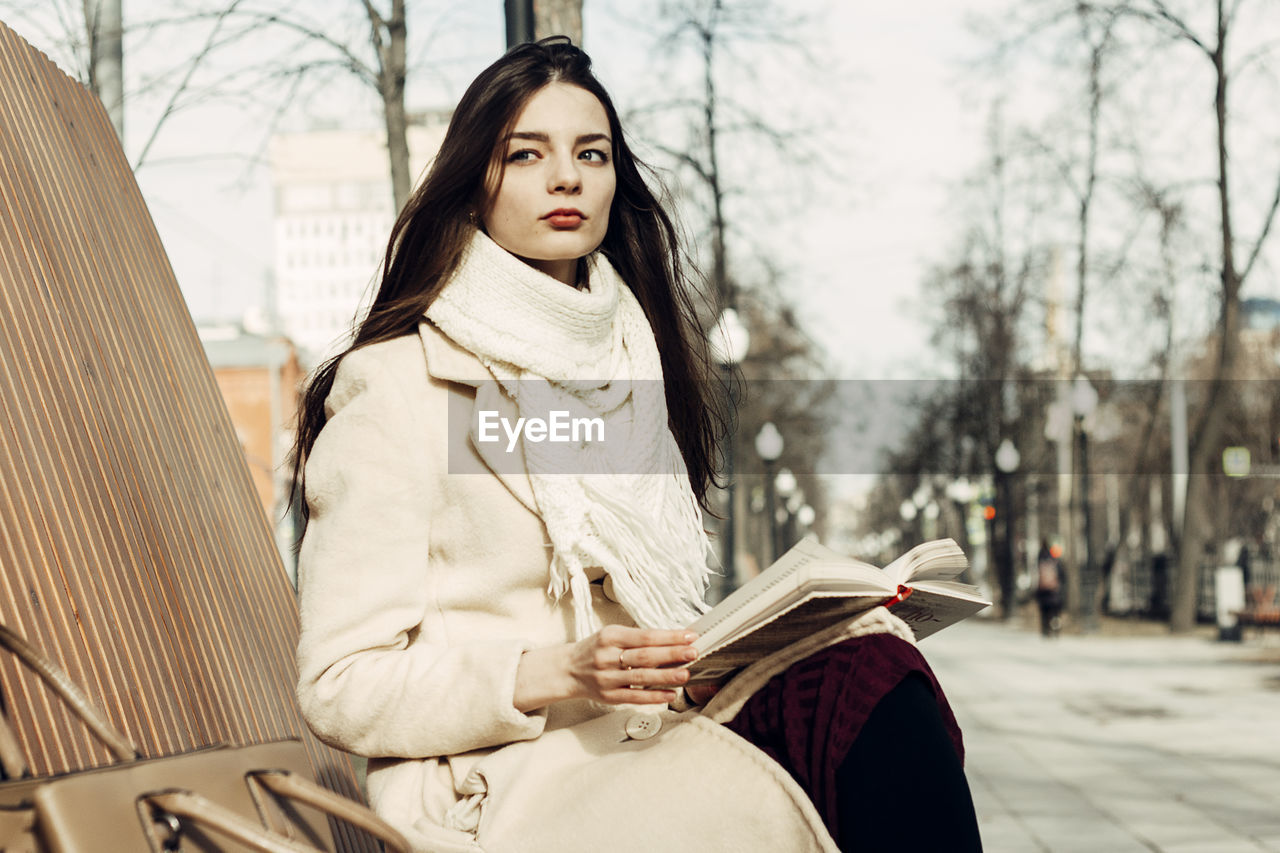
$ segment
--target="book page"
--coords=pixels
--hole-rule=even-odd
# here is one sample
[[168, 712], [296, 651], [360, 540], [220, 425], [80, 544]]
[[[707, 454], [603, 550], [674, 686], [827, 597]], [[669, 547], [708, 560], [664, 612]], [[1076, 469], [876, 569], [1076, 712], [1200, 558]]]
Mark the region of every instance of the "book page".
[[795, 602], [797, 589], [816, 575], [827, 574], [842, 578], [841, 587], [847, 590], [855, 589], [866, 578], [872, 588], [894, 589], [887, 578], [881, 579], [881, 569], [843, 556], [819, 544], [816, 539], [809, 537], [796, 544], [767, 569], [732, 593], [689, 627], [700, 635], [695, 645], [702, 651], [718, 645], [726, 638], [757, 622], [769, 619]]
[[887, 566], [885, 570], [896, 584], [912, 585], [917, 581], [931, 580], [946, 581], [958, 576], [968, 567], [968, 561], [963, 551], [954, 540], [948, 538], [924, 542], [906, 552]]
[[922, 587], [914, 587], [911, 597], [889, 608], [892, 613], [905, 621], [912, 628], [918, 642], [947, 626], [963, 620], [987, 607], [989, 603], [977, 595], [961, 597], [955, 597], [950, 593]]
[[732, 673], [769, 654], [830, 625], [878, 605], [884, 600], [882, 592], [870, 595], [814, 595], [805, 598], [771, 620], [753, 629], [750, 633], [704, 654], [689, 666], [692, 675], [690, 683], [722, 680]]
[[990, 605], [975, 587], [952, 580], [968, 566], [965, 556], [954, 540], [936, 540], [914, 547], [884, 570], [841, 555], [808, 537], [689, 627], [700, 635], [694, 645], [701, 655], [690, 667], [693, 682], [724, 680], [734, 672], [781, 648], [870, 608], [889, 601], [902, 585], [911, 589], [909, 597], [891, 604], [890, 611], [906, 621], [919, 640]]

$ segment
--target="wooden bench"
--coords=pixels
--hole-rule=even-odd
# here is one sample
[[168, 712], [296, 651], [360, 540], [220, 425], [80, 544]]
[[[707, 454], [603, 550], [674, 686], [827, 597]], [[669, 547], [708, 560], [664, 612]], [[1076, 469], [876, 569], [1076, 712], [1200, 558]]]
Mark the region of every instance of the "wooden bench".
[[[348, 757], [317, 742], [304, 723], [295, 698], [298, 619], [296, 602], [226, 408], [151, 218], [104, 109], [96, 98], [8, 28], [0, 23], [0, 303], [0, 620], [51, 655], [148, 757], [170, 755], [220, 743], [251, 744], [292, 737], [303, 739], [319, 782], [359, 799], [357, 779]], [[114, 759], [53, 697], [44, 683], [7, 656], [0, 656], [0, 696], [34, 773], [45, 775], [108, 764]], [[377, 849], [373, 841], [335, 827], [335, 842], [344, 851]]]
[[1254, 628], [1261, 632], [1273, 628], [1280, 629], [1280, 605], [1275, 604], [1276, 598], [1277, 586], [1273, 584], [1253, 587], [1248, 590], [1248, 604], [1246, 608], [1234, 613], [1242, 628]]

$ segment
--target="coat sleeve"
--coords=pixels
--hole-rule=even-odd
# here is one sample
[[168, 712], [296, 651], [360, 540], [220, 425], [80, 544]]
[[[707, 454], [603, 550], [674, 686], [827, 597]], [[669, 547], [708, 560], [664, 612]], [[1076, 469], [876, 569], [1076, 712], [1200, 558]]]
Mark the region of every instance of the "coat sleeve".
[[[516, 640], [448, 645], [419, 636], [427, 612], [435, 607], [429, 565], [432, 485], [439, 473], [427, 469], [429, 456], [417, 444], [425, 432], [410, 395], [429, 394], [420, 348], [415, 360], [390, 358], [398, 341], [354, 351], [344, 358], [326, 403], [328, 417], [306, 463], [306, 490], [310, 516], [299, 557], [299, 601], [301, 621], [298, 696], [305, 719], [319, 738], [341, 749], [368, 756], [407, 757], [443, 756], [539, 736], [545, 724], [545, 712], [524, 714], [513, 705], [517, 666], [529, 644]], [[403, 344], [417, 346], [412, 336]]]

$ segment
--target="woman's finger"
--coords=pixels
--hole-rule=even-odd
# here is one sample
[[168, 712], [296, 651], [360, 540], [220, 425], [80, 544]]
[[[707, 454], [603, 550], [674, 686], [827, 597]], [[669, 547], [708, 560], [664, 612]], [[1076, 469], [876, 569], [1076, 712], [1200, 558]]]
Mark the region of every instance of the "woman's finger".
[[603, 688], [608, 689], [623, 687], [645, 688], [654, 687], [680, 686], [688, 681], [689, 674], [687, 669], [630, 669], [601, 672], [598, 681]]
[[690, 645], [675, 645], [673, 646], [657, 646], [635, 647], [620, 650], [619, 657], [620, 668], [649, 668], [690, 663], [696, 659], [698, 652]]
[[623, 626], [608, 626], [599, 632], [598, 636], [601, 644], [626, 648], [656, 647], [686, 645], [696, 640], [698, 634], [685, 630], [645, 629]]

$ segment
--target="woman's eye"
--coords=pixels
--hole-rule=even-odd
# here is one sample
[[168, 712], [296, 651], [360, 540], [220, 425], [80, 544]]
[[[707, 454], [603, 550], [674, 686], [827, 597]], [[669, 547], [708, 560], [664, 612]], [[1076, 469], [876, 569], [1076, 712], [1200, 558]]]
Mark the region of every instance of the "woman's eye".
[[531, 149], [523, 149], [514, 152], [508, 155], [507, 162], [523, 162], [531, 160], [538, 154]]
[[607, 152], [599, 149], [589, 149], [580, 153], [579, 157], [588, 161], [601, 163], [608, 162], [609, 156]]

